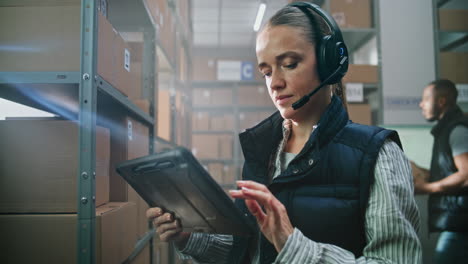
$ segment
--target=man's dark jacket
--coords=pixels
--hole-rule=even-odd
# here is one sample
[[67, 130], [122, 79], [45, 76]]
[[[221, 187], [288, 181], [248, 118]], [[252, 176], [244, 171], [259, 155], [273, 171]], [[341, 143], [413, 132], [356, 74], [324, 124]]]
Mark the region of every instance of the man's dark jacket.
[[[435, 194], [429, 196], [429, 228], [431, 232], [449, 231], [456, 232], [468, 232], [468, 188], [465, 187], [456, 193], [448, 195]], [[461, 125], [468, 127], [468, 117], [464, 116], [460, 108], [456, 106], [446, 112], [443, 117], [434, 127], [431, 132], [434, 137], [434, 141], [430, 173], [430, 182], [438, 181], [458, 171], [455, 165], [449, 141], [450, 134], [456, 126]]]

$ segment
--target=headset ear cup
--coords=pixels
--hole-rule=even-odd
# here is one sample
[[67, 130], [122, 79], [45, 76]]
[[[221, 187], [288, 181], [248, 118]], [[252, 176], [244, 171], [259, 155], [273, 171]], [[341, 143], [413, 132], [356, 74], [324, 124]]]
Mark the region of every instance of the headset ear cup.
[[331, 61], [334, 51], [329, 49], [331, 36], [327, 35], [322, 38], [322, 39], [319, 45], [318, 50], [318, 54], [317, 58], [318, 62], [318, 71], [321, 82], [322, 82], [326, 79], [332, 74], [335, 69], [330, 69], [333, 67], [329, 67], [334, 63]]

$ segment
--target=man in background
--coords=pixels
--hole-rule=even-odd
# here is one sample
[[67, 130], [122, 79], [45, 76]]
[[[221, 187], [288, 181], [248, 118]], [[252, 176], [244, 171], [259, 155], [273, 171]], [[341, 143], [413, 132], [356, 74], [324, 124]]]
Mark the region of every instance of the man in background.
[[441, 79], [432, 82], [424, 89], [422, 99], [419, 105], [426, 120], [431, 121], [437, 121], [436, 125], [432, 128], [431, 133], [434, 137], [434, 143], [430, 170], [419, 167], [412, 162], [415, 190], [416, 194], [429, 194], [429, 202], [428, 206], [429, 216], [429, 232], [441, 232], [436, 248], [435, 257], [435, 263], [467, 263], [468, 257], [468, 117], [464, 115], [460, 108], [456, 103], [458, 94], [456, 87], [450, 80]]

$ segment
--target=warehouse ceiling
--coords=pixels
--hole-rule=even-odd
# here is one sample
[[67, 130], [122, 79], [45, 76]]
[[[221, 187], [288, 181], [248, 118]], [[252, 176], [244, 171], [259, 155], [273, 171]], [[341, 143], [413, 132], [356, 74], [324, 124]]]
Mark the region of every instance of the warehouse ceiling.
[[[248, 55], [255, 51], [254, 47], [256, 34], [253, 30], [253, 26], [260, 3], [266, 3], [266, 11], [262, 23], [269, 19], [275, 12], [288, 3], [288, 0], [192, 0], [193, 14], [193, 29], [194, 35], [193, 39], [195, 48], [198, 52], [217, 53], [230, 53], [237, 56], [248, 53]], [[437, 0], [437, 6], [441, 8], [452, 9], [468, 9], [468, 0]], [[307, 0], [321, 5], [326, 0]], [[458, 50], [466, 50], [466, 44]], [[345, 35], [345, 41], [347, 36]]]
[[253, 27], [259, 6], [261, 2], [266, 3], [266, 9], [263, 21], [265, 21], [288, 2], [287, 0], [268, 0], [264, 1], [256, 0], [193, 0], [193, 20], [194, 42], [195, 47], [212, 48], [253, 48], [255, 43], [255, 34]]

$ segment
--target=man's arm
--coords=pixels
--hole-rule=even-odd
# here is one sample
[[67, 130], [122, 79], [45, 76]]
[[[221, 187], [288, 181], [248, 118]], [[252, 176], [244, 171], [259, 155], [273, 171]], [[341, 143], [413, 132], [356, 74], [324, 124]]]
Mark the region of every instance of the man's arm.
[[458, 170], [457, 172], [450, 175], [441, 180], [429, 183], [428, 180], [429, 172], [426, 170], [416, 166], [415, 170], [413, 166], [413, 171], [415, 187], [415, 193], [432, 194], [438, 193], [443, 194], [448, 194], [455, 193], [462, 188], [468, 186], [468, 127], [461, 125], [457, 125], [451, 132], [449, 138], [449, 143], [452, 150], [452, 153], [455, 165]]
[[444, 194], [448, 194], [456, 192], [462, 188], [468, 186], [468, 152], [467, 152], [454, 156], [454, 162], [458, 170], [458, 172], [452, 174], [441, 180], [433, 182], [429, 182], [420, 180], [419, 181], [415, 175], [415, 190], [417, 193], [430, 194], [440, 193]]

